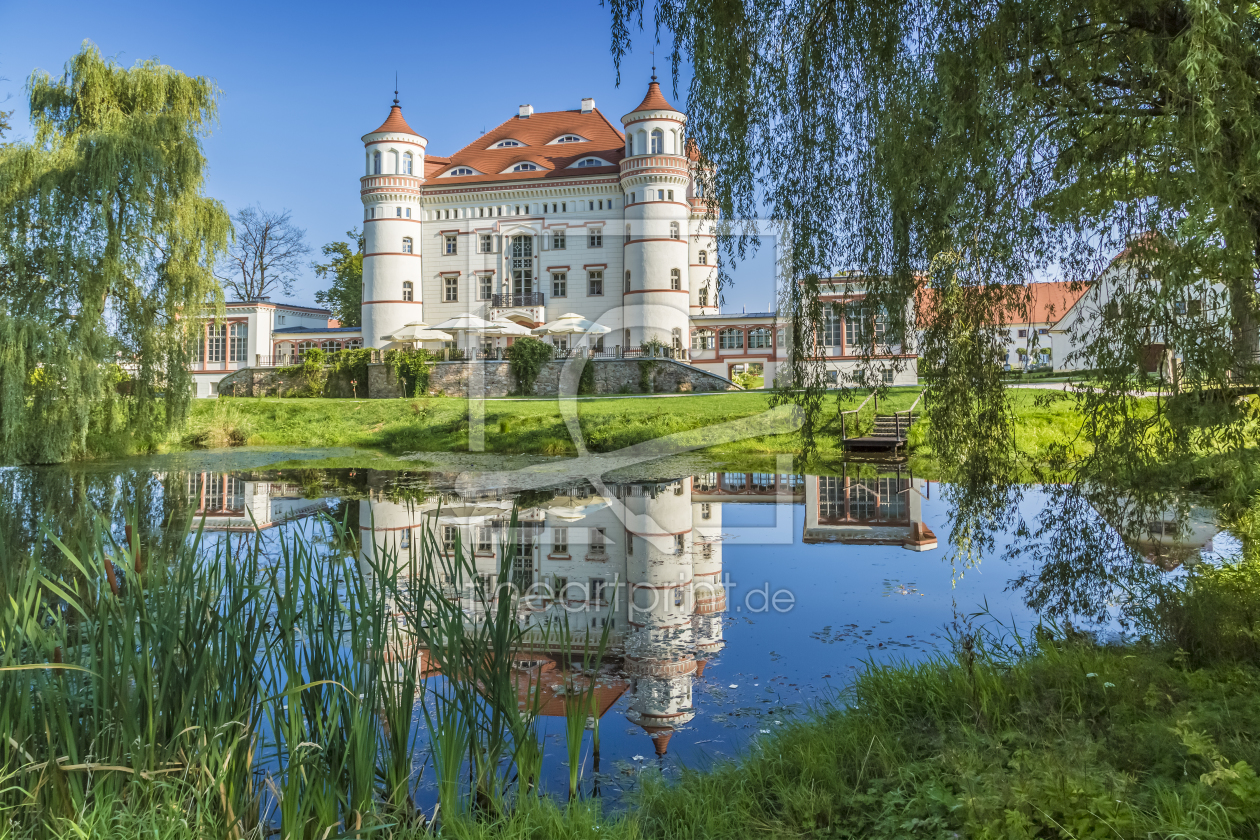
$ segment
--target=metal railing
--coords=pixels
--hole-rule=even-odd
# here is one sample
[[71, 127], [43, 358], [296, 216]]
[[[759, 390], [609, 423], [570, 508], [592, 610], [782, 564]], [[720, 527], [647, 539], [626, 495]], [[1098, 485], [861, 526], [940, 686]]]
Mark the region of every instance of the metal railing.
[[491, 294], [491, 308], [526, 307], [544, 306], [544, 295], [541, 291], [527, 294]]
[[846, 432], [846, 423], [845, 416], [849, 414], [857, 415], [865, 405], [865, 404], [873, 399], [875, 400], [875, 410], [877, 413], [878, 407], [878, 398], [876, 393], [872, 392], [857, 408], [848, 410], [838, 411], [838, 416], [841, 426], [841, 441], [849, 439]]

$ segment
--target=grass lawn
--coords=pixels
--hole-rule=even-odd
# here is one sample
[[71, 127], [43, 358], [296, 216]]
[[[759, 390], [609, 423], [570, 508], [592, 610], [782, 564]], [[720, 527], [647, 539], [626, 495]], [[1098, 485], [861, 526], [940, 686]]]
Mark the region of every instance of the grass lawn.
[[[243, 398], [197, 401], [179, 443], [188, 446], [225, 446], [229, 445], [329, 447], [352, 446], [397, 455], [414, 452], [468, 452], [469, 431], [468, 400], [432, 396], [422, 399], [378, 400]], [[584, 441], [591, 452], [612, 452], [628, 446], [683, 433], [684, 441], [720, 456], [792, 454], [800, 450], [799, 434], [788, 432], [783, 415], [770, 415], [770, 392], [745, 391], [695, 396], [579, 399], [576, 404]], [[574, 455], [576, 449], [555, 400], [491, 400], [484, 402], [484, 451], [506, 454]], [[1030, 459], [1042, 458], [1052, 444], [1075, 439], [1081, 424], [1069, 396], [1012, 388], [1012, 395], [1020, 420], [1015, 442]], [[753, 431], [764, 433], [714, 445], [701, 430], [740, 419], [752, 424]], [[826, 459], [839, 455], [835, 399], [828, 398], [824, 411], [829, 420], [820, 439], [819, 456]], [[918, 388], [894, 389], [879, 405], [880, 414], [908, 409], [918, 396]], [[849, 435], [866, 431], [874, 416], [874, 401], [866, 403], [855, 430], [852, 415], [845, 421]], [[911, 433], [911, 450], [931, 456], [924, 444], [926, 430], [922, 424]], [[855, 408], [862, 400], [852, 399], [843, 408]], [[1075, 445], [1083, 453], [1089, 444], [1079, 440]]]

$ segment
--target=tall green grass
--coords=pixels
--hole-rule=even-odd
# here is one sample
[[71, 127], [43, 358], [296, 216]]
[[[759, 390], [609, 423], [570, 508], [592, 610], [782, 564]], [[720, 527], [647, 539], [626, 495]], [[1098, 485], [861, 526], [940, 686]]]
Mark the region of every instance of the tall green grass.
[[[519, 594], [509, 591], [479, 593], [473, 558], [459, 545], [446, 554], [429, 531], [403, 556], [384, 550], [361, 552], [341, 522], [324, 521], [325, 535], [296, 531], [266, 544], [261, 537], [211, 540], [184, 521], [171, 524], [184, 537], [161, 540], [164, 553], [137, 558], [130, 544], [118, 544], [100, 521], [70, 545], [53, 537], [21, 555], [7, 542], [0, 552], [0, 832], [51, 835], [74, 831], [88, 815], [108, 821], [110, 809], [171, 808], [196, 818], [185, 824], [218, 836], [331, 837], [425, 825], [415, 791], [426, 765], [436, 772], [443, 823], [501, 811], [516, 797], [537, 794], [543, 756], [537, 733], [538, 685], [526, 685], [521, 706], [518, 657], [529, 650], [518, 618]], [[61, 563], [40, 555], [44, 544], [56, 547]], [[511, 580], [511, 552], [504, 551], [503, 580]], [[504, 545], [516, 546], [514, 517]], [[427, 756], [418, 720], [428, 723]]]

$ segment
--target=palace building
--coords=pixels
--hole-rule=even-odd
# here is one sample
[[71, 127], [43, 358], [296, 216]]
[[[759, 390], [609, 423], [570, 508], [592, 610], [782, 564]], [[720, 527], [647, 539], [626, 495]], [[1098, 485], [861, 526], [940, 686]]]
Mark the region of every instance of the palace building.
[[[463, 315], [515, 325], [517, 335], [571, 313], [608, 329], [601, 336], [554, 336], [555, 344], [606, 358], [637, 354], [644, 345], [663, 346], [670, 356], [724, 377], [759, 372], [770, 382], [791, 338], [774, 312], [723, 314], [718, 307], [714, 224], [697, 176], [702, 163], [686, 140], [686, 115], [669, 103], [654, 76], [641, 103], [614, 123], [586, 97], [576, 109], [535, 113], [531, 105], [464, 147], [446, 156], [428, 153], [428, 141], [408, 123], [396, 98], [384, 123], [364, 136], [361, 187], [365, 241], [361, 330], [329, 323], [327, 311], [254, 301], [228, 303], [226, 320], [207, 324], [206, 340], [193, 362], [198, 396], [215, 396], [219, 379], [241, 367], [292, 364], [310, 348], [399, 347], [390, 338], [410, 324], [438, 325]], [[462, 332], [450, 344], [467, 358], [496, 358], [515, 337], [509, 333]], [[888, 351], [897, 385], [917, 382], [914, 358], [897, 347]], [[838, 372], [858, 362], [838, 341], [827, 350], [829, 365]]]

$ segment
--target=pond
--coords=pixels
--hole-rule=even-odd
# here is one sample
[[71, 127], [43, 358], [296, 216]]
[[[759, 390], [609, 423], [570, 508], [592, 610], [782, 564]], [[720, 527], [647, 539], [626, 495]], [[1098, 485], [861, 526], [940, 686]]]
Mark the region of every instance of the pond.
[[[160, 539], [160, 524], [191, 517], [205, 551], [258, 536], [269, 551], [293, 534], [313, 532], [324, 515], [345, 522], [358, 539], [355, 559], [366, 568], [414, 555], [427, 530], [446, 551], [468, 547], [483, 591], [501, 587], [504, 568], [520, 598], [519, 622], [535, 629], [556, 616], [609, 640], [596, 695], [602, 746], [583, 774], [600, 795], [614, 800], [635, 787], [639, 773], [652, 766], [668, 775], [742, 753], [751, 743], [822, 700], [836, 699], [859, 668], [949, 654], [952, 638], [984, 624], [997, 633], [1026, 633], [1058, 598], [1079, 605], [1078, 595], [1046, 590], [1069, 585], [1044, 574], [1057, 555], [1080, 547], [1054, 544], [1064, 530], [1042, 532], [1034, 550], [1013, 550], [1042, 512], [1061, 505], [1060, 488], [1024, 487], [1006, 499], [1011, 508], [968, 553], [950, 544], [971, 513], [955, 489], [917, 476], [905, 463], [840, 463], [820, 474], [796, 473], [789, 458], [759, 472], [690, 455], [642, 463], [430, 456], [404, 471], [322, 466], [348, 454], [340, 451], [266, 452], [235, 450], [74, 467], [12, 469], [1, 472], [10, 532], [33, 538], [43, 515], [64, 531], [76, 517], [69, 510], [100, 510], [119, 534], [130, 510]], [[1176, 575], [1183, 563], [1235, 547], [1201, 507], [1165, 529], [1157, 516], [1142, 538], [1118, 539], [1122, 563], [1148, 577]], [[539, 686], [544, 787], [561, 793], [566, 785], [563, 679], [569, 657], [547, 642], [519, 653], [518, 668]], [[1126, 630], [1121, 591], [1103, 584], [1099, 606], [1072, 617], [1097, 633], [1116, 635]], [[1073, 528], [1114, 537], [1117, 533], [1096, 510], [1072, 511]], [[432, 773], [418, 782], [418, 799], [433, 800]], [[519, 526], [508, 530], [516, 506]]]

